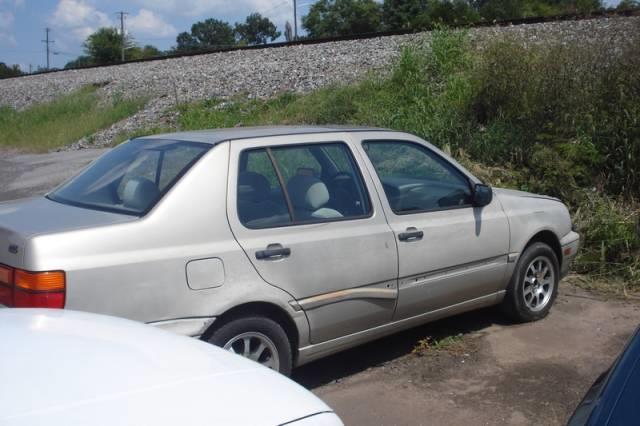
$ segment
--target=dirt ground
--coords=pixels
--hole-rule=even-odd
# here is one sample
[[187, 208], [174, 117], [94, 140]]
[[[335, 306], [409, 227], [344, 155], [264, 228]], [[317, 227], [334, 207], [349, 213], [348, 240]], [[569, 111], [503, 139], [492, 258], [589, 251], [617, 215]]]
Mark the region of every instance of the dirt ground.
[[[640, 321], [640, 304], [619, 300], [610, 300], [590, 294], [564, 281], [555, 305], [547, 318], [536, 323], [513, 324], [496, 309], [488, 309], [469, 313], [436, 322], [353, 349], [302, 367], [295, 372], [295, 379], [329, 404], [348, 425], [563, 425], [597, 376], [610, 365]], [[427, 336], [438, 339], [459, 335], [461, 342], [455, 345], [455, 350], [434, 350], [418, 355], [411, 353], [419, 341]]]
[[[563, 425], [583, 395], [600, 373], [608, 367], [640, 321], [640, 304], [591, 294], [574, 286], [565, 280], [552, 312], [545, 320], [528, 324], [513, 324], [495, 309], [486, 309], [439, 321], [370, 343], [299, 368], [294, 373], [294, 378], [332, 406], [347, 425]], [[55, 186], [103, 152], [98, 149], [66, 153], [23, 155], [0, 152], [0, 201], [42, 193]], [[438, 339], [453, 337], [455, 349], [430, 350], [418, 355], [412, 353], [418, 342], [427, 337]]]
[[0, 201], [10, 200], [45, 193], [65, 180], [84, 167], [107, 150], [101, 149], [87, 149], [70, 152], [58, 152], [43, 154], [23, 154], [0, 150]]

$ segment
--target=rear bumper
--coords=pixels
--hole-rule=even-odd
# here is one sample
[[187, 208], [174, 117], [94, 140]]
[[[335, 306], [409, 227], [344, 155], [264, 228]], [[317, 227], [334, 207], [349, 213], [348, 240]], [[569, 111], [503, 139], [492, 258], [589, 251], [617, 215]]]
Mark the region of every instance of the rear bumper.
[[572, 231], [561, 239], [560, 243], [561, 247], [562, 257], [560, 260], [560, 278], [564, 278], [568, 274], [577, 254], [579, 249], [580, 237], [578, 233]]

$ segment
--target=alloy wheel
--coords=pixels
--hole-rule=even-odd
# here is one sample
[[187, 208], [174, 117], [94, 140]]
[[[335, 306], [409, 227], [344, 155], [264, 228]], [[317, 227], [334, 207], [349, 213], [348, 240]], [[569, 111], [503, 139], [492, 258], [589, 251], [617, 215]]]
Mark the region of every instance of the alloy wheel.
[[532, 260], [527, 267], [522, 288], [523, 288], [523, 296], [526, 306], [532, 311], [536, 312], [545, 308], [551, 299], [555, 284], [555, 274], [553, 266], [548, 258], [544, 256], [539, 256]]
[[275, 345], [272, 340], [262, 333], [256, 332], [246, 332], [232, 338], [222, 348], [257, 362], [271, 369], [278, 371], [280, 365], [278, 353]]

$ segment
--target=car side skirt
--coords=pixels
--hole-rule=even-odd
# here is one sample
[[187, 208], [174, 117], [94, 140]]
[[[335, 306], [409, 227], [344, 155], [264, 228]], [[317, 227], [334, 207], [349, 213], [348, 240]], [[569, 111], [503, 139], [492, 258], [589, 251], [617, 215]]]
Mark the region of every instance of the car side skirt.
[[499, 303], [504, 297], [506, 291], [502, 290], [497, 292], [440, 309], [400, 320], [324, 342], [303, 347], [299, 349], [296, 365], [297, 367], [315, 360], [347, 349], [369, 341], [373, 340], [404, 330], [439, 319], [468, 311], [490, 306]]

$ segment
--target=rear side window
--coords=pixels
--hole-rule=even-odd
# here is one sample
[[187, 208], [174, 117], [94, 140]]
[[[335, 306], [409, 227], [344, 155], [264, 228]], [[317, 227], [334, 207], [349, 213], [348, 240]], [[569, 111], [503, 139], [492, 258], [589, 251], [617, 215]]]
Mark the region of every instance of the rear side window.
[[249, 228], [263, 228], [303, 223], [312, 223], [370, 216], [371, 205], [360, 173], [347, 146], [342, 143], [327, 143], [264, 148], [244, 151], [241, 153], [237, 187], [237, 201], [238, 215], [242, 223]]
[[237, 192], [237, 204], [239, 217], [242, 223], [250, 227], [259, 228], [285, 225], [292, 223], [282, 187], [266, 150], [262, 150], [245, 151], [242, 155], [241, 161], [245, 166], [238, 175]]
[[63, 186], [47, 196], [54, 201], [94, 209], [136, 215], [142, 215], [152, 208], [186, 171], [205, 153], [212, 147], [208, 144], [166, 140], [133, 140], [119, 146], [99, 159], [82, 173]]
[[468, 180], [462, 173], [446, 160], [425, 147], [416, 143], [401, 141], [365, 141], [363, 145], [382, 183], [386, 196], [393, 211], [398, 214], [446, 209], [470, 206], [472, 199], [471, 188]]

